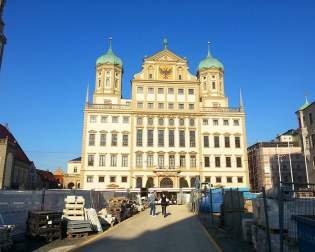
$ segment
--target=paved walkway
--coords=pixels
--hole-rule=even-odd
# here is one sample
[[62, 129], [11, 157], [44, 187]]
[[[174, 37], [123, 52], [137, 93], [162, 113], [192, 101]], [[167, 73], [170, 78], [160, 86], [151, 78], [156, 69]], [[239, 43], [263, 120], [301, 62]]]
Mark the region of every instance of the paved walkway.
[[158, 217], [151, 217], [146, 211], [125, 221], [106, 232], [100, 235], [82, 247], [74, 250], [79, 252], [104, 251], [119, 252], [123, 251], [138, 252], [156, 251], [161, 252], [176, 251], [180, 252], [187, 251], [199, 252], [220, 251], [212, 239], [204, 229], [198, 218], [188, 211], [187, 206], [179, 206], [176, 205], [167, 207], [170, 214], [165, 219], [161, 214], [161, 207], [157, 206]]

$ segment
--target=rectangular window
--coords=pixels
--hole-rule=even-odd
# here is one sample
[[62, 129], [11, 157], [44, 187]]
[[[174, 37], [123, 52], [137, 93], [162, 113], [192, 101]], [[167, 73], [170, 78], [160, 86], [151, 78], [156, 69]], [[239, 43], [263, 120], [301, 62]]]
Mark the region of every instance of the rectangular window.
[[143, 92], [143, 87], [137, 87], [137, 93], [142, 94]]
[[95, 146], [95, 134], [90, 133], [89, 136], [89, 146]]
[[73, 170], [74, 173], [77, 173], [77, 167], [75, 166]]
[[148, 109], [153, 109], [154, 107], [154, 103], [148, 103]]
[[236, 157], [236, 160], [237, 168], [241, 168], [242, 166], [242, 161], [241, 157]]
[[215, 157], [215, 167], [220, 167], [221, 165], [221, 161], [220, 157]]
[[185, 155], [180, 155], [180, 167], [184, 167], [186, 166], [185, 162], [186, 164], [185, 159]]
[[137, 125], [142, 125], [143, 124], [143, 120], [142, 117], [137, 117]]
[[235, 146], [236, 148], [240, 148], [241, 146], [240, 141], [240, 137], [235, 137]]
[[88, 154], [88, 166], [94, 166], [94, 154]]
[[215, 148], [219, 148], [220, 146], [220, 141], [219, 136], [214, 136], [214, 146]]
[[96, 123], [97, 119], [97, 116], [95, 115], [91, 115], [90, 118], [90, 123]]
[[221, 177], [216, 177], [216, 183], [221, 183], [222, 180]]
[[158, 88], [158, 94], [163, 94], [164, 93], [164, 89], [162, 88]]
[[137, 105], [138, 110], [139, 109], [143, 109], [143, 102], [138, 102]]
[[185, 147], [185, 131], [183, 130], [179, 130], [179, 146], [181, 147]]
[[112, 123], [118, 123], [118, 116], [112, 116]]
[[93, 183], [93, 176], [91, 175], [87, 175], [86, 179], [87, 178], [86, 182], [87, 180], [87, 183]]
[[106, 155], [105, 154], [101, 154], [99, 157], [99, 166], [105, 166], [106, 160]]
[[105, 133], [101, 133], [100, 138], [100, 146], [105, 146], [106, 144], [106, 134]]
[[141, 154], [136, 154], [136, 167], [142, 167], [143, 165], [143, 155]]
[[228, 126], [229, 124], [229, 120], [225, 119], [223, 121], [224, 126]]
[[117, 165], [117, 155], [113, 155], [112, 153], [111, 158], [111, 167], [116, 167]]
[[196, 166], [196, 156], [195, 155], [191, 155], [190, 158], [190, 166], [191, 168], [195, 168]]
[[178, 94], [180, 95], [184, 95], [184, 89], [178, 89]]
[[123, 155], [122, 158], [122, 167], [128, 167], [128, 155]]
[[205, 183], [211, 183], [211, 177], [207, 176], [206, 178], [205, 176]]
[[153, 94], [154, 92], [154, 88], [148, 88], [148, 94]]
[[184, 104], [180, 103], [179, 105], [178, 103], [178, 108], [181, 110], [185, 109], [184, 108]]
[[112, 133], [112, 140], [111, 138], [112, 142], [111, 140], [111, 146], [117, 146], [117, 134], [116, 133]]
[[239, 126], [239, 120], [238, 119], [234, 119], [233, 122], [234, 126]]
[[164, 103], [158, 103], [158, 108], [160, 109], [164, 109]]
[[312, 113], [309, 113], [309, 122], [311, 126], [313, 124], [313, 120]]
[[219, 124], [218, 120], [217, 119], [213, 119], [213, 124], [214, 126], [218, 126]]
[[239, 183], [243, 183], [243, 177], [237, 177], [237, 182]]
[[230, 137], [229, 136], [225, 136], [224, 138], [225, 142], [225, 148], [230, 148]]
[[101, 116], [101, 123], [107, 123], [107, 116]]
[[164, 167], [164, 155], [158, 155], [158, 167], [161, 169], [165, 168]]
[[123, 146], [128, 146], [129, 142], [129, 138], [127, 134], [124, 134], [123, 137]]
[[105, 177], [103, 176], [99, 176], [98, 179], [99, 184], [100, 183], [104, 183], [105, 181]]
[[128, 116], [124, 116], [123, 119], [123, 123], [127, 124], [128, 122], [129, 124], [129, 117]]
[[174, 130], [169, 130], [169, 147], [174, 147], [175, 143], [174, 138]]
[[121, 179], [122, 184], [123, 183], [127, 183], [127, 176], [122, 176]]
[[204, 142], [204, 147], [208, 148], [209, 146], [209, 136], [203, 136]]
[[149, 129], [147, 132], [147, 145], [148, 147], [152, 147], [154, 142], [153, 143], [154, 139], [153, 141], [154, 134], [154, 130]]
[[174, 109], [174, 103], [168, 103], [168, 109]]
[[169, 158], [169, 167], [172, 169], [176, 168], [175, 167], [175, 156], [174, 155], [170, 155]]
[[138, 146], [142, 146], [142, 130], [141, 129], [137, 129], [137, 133], [136, 144]]
[[194, 108], [194, 104], [189, 104], [189, 110], [193, 110]]
[[150, 153], [147, 157], [147, 163], [148, 167], [153, 167], [154, 165], [154, 156], [151, 154]]
[[116, 176], [110, 176], [110, 181], [111, 183], [115, 183], [116, 181]]
[[188, 94], [190, 95], [194, 95], [194, 89], [188, 89]]
[[226, 177], [227, 183], [232, 183], [232, 177]]
[[206, 167], [210, 167], [210, 157], [209, 156], [205, 156], [204, 159], [204, 166]]
[[196, 146], [195, 137], [195, 131], [190, 131], [190, 147], [195, 147]]
[[204, 117], [203, 121], [203, 125], [208, 125], [208, 119], [205, 119]]
[[168, 88], [168, 94], [174, 94], [174, 88]]
[[164, 147], [164, 130], [158, 130], [158, 146], [160, 147]]
[[231, 157], [226, 157], [226, 167], [229, 168], [231, 167]]
[[153, 125], [154, 121], [154, 119], [150, 117], [150, 118], [147, 119], [148, 126], [149, 125]]

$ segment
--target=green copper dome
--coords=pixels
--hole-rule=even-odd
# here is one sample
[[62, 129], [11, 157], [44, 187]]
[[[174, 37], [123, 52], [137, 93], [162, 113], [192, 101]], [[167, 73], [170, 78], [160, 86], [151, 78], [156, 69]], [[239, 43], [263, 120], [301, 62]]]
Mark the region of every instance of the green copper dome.
[[198, 70], [205, 68], [205, 69], [209, 68], [213, 68], [224, 69], [224, 67], [222, 63], [211, 55], [210, 48], [210, 44], [208, 41], [208, 53], [207, 58], [206, 58], [199, 63]]
[[111, 43], [112, 39], [110, 37], [109, 42], [109, 48], [107, 52], [103, 55], [98, 58], [96, 62], [96, 65], [101, 64], [111, 64], [118, 65], [122, 66], [123, 64], [122, 60], [117, 56], [113, 53]]
[[305, 102], [303, 106], [301, 106], [299, 110], [303, 110], [309, 106], [310, 105], [307, 99], [307, 97], [305, 97]]

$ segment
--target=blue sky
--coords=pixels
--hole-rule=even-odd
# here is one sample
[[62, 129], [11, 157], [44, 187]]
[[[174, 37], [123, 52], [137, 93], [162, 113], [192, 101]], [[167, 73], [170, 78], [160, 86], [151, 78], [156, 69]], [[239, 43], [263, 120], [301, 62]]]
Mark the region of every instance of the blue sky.
[[205, 57], [207, 52], [207, 41], [212, 41], [212, 54], [223, 62], [225, 69], [225, 89], [231, 106], [238, 106], [239, 89], [242, 88], [247, 117], [247, 127], [248, 145], [257, 141], [272, 139], [276, 134], [298, 126], [294, 112], [304, 103], [304, 93], [308, 92], [310, 101], [315, 100], [315, 1], [231, 1], [166, 1], [85, 1], [63, 0], [51, 1], [27, 1], [9, 0], [6, 5], [4, 17], [7, 42], [0, 77], [0, 122], [9, 124], [10, 128], [28, 155], [40, 169], [53, 169], [59, 166], [66, 168], [66, 161], [80, 155], [83, 123], [83, 110], [86, 86], [88, 82], [94, 89], [95, 60], [107, 50], [107, 37], [113, 36], [113, 50], [124, 61], [123, 97], [130, 97], [130, 81], [133, 75], [141, 69], [141, 64], [144, 56], [153, 54], [162, 48], [162, 39], [167, 36], [170, 50], [188, 59], [191, 72], [195, 73], [199, 61]]

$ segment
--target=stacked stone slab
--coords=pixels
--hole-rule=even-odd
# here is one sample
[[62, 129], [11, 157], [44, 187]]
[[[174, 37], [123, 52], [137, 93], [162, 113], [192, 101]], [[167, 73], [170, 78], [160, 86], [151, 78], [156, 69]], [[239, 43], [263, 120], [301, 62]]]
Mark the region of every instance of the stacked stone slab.
[[67, 196], [65, 199], [65, 207], [63, 211], [63, 218], [69, 220], [85, 220], [85, 216], [84, 209], [85, 201], [84, 197], [80, 196]]

